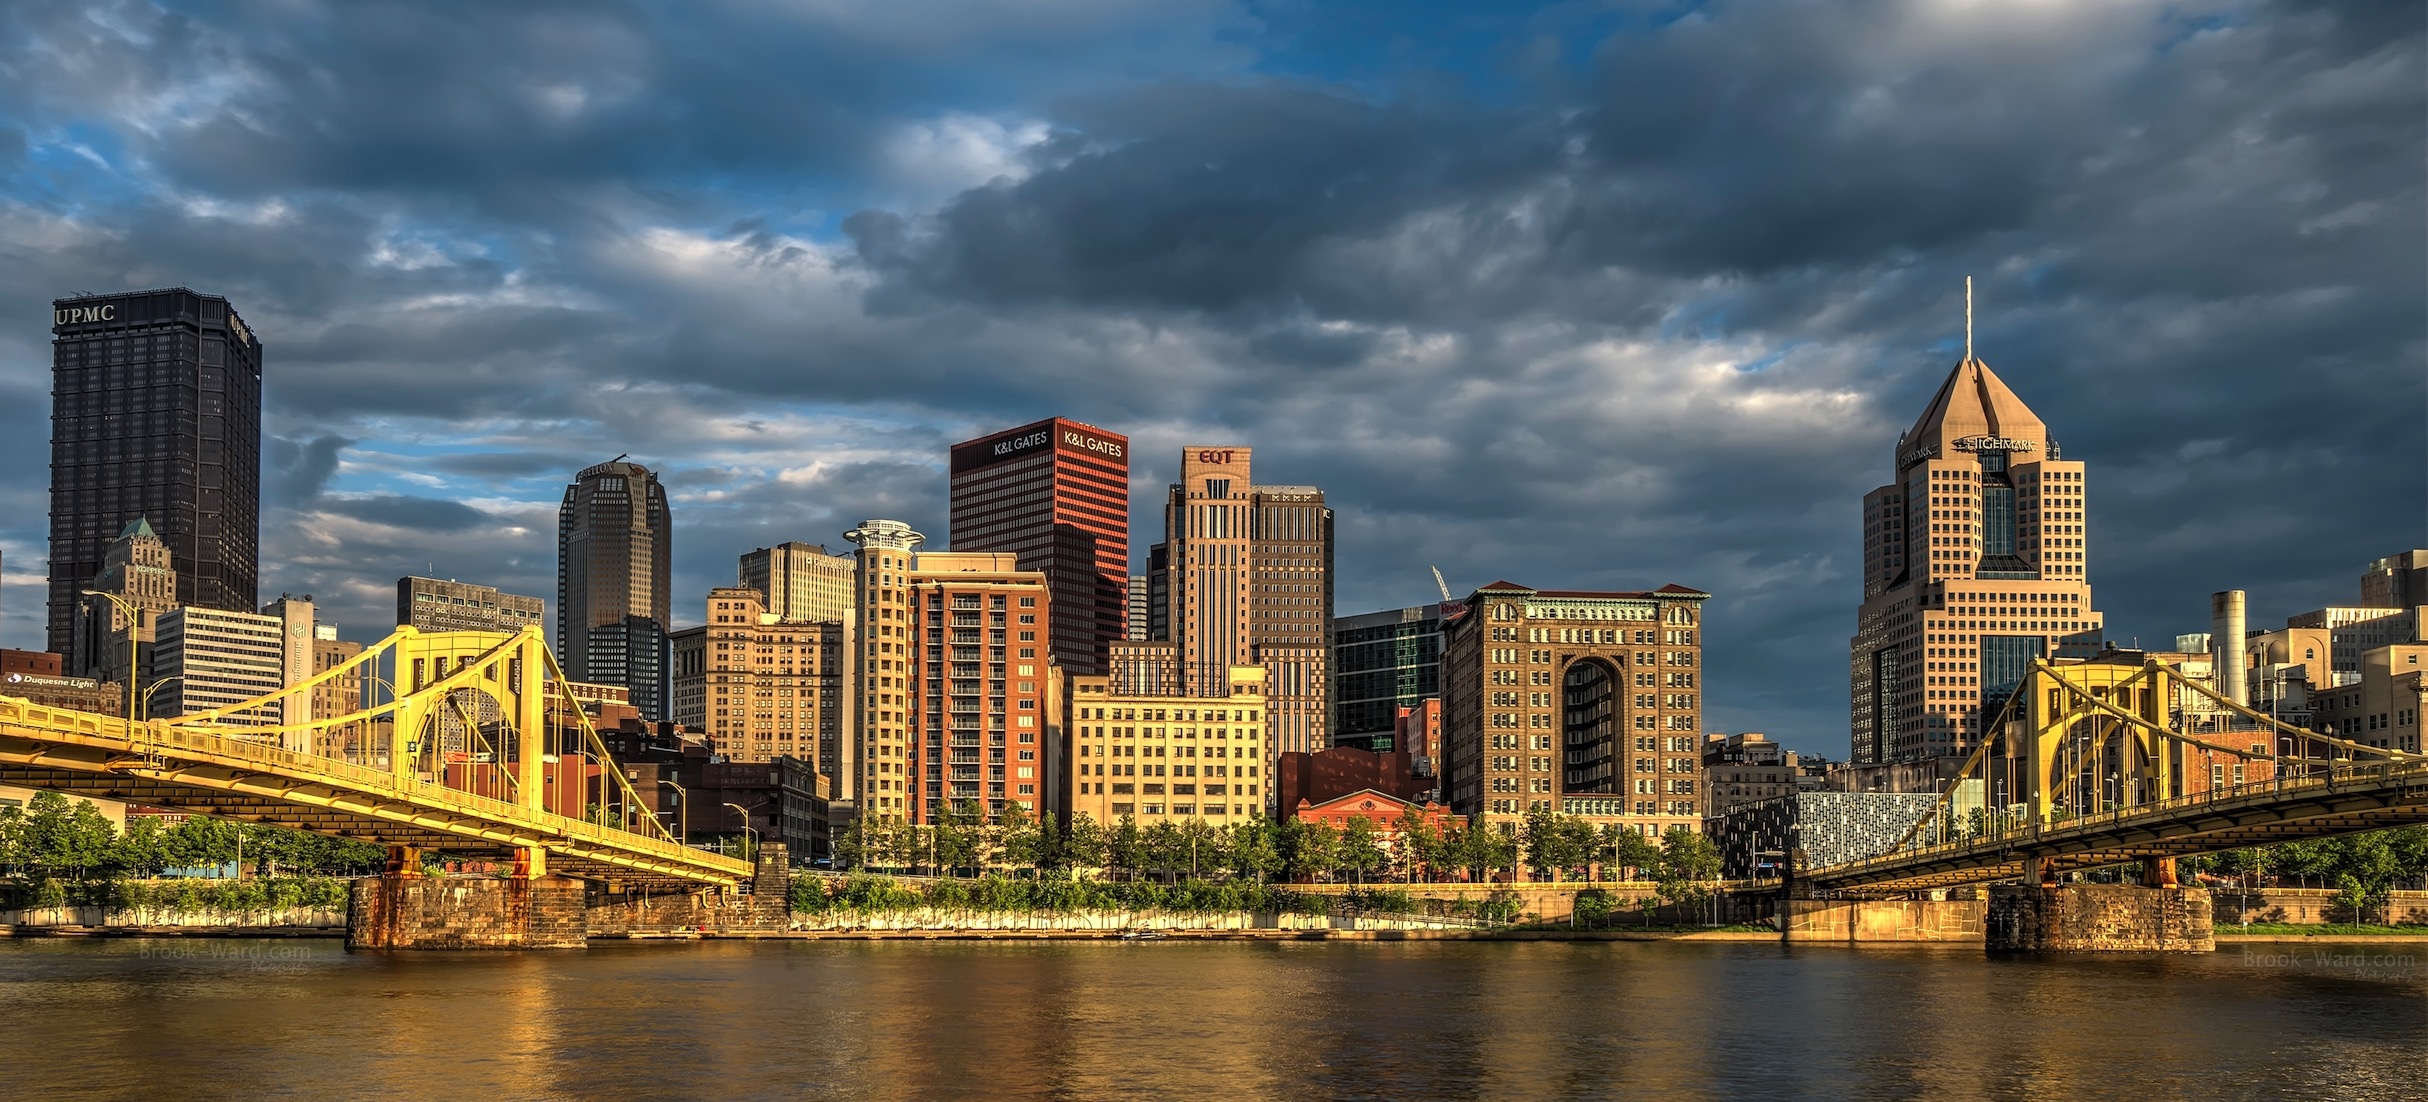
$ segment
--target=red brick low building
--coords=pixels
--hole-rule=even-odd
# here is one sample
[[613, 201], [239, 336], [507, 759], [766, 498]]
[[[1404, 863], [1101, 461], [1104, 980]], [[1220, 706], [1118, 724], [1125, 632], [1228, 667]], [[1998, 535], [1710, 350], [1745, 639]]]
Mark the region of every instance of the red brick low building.
[[1402, 801], [1428, 800], [1437, 794], [1434, 778], [1417, 776], [1410, 751], [1405, 746], [1382, 752], [1340, 746], [1317, 752], [1287, 752], [1279, 754], [1274, 785], [1281, 814], [1288, 818], [1302, 802], [1320, 805], [1361, 790], [1372, 790]]

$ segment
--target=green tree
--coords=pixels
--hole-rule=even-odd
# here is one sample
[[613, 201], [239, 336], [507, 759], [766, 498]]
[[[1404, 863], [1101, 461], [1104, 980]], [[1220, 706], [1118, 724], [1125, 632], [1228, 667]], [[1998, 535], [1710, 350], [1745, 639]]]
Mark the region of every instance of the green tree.
[[1361, 814], [1350, 817], [1341, 830], [1334, 847], [1332, 856], [1334, 867], [1344, 870], [1361, 883], [1366, 875], [1383, 867], [1389, 859], [1381, 843], [1381, 831], [1372, 820]]
[[1147, 869], [1159, 874], [1168, 882], [1175, 880], [1177, 871], [1187, 867], [1188, 859], [1187, 845], [1179, 826], [1168, 820], [1161, 820], [1147, 827], [1141, 834], [1138, 863]]
[[1230, 837], [1227, 851], [1234, 875], [1260, 883], [1281, 869], [1282, 862], [1278, 839], [1278, 827], [1270, 820], [1257, 816], [1244, 823], [1233, 824], [1229, 829]]
[[1517, 834], [1525, 864], [1533, 870], [1533, 877], [1538, 880], [1556, 879], [1555, 869], [1558, 863], [1560, 841], [1556, 816], [1545, 803], [1536, 803], [1526, 812]]
[[1558, 840], [1557, 853], [1560, 865], [1572, 871], [1572, 879], [1585, 879], [1587, 868], [1596, 861], [1601, 842], [1593, 824], [1580, 816], [1561, 816], [1557, 823]]
[[1178, 830], [1180, 835], [1177, 856], [1192, 879], [1200, 878], [1206, 870], [1228, 867], [1230, 862], [1227, 852], [1228, 832], [1216, 828], [1202, 819], [1193, 818], [1183, 822]]
[[1132, 815], [1122, 815], [1107, 833], [1105, 848], [1107, 870], [1119, 870], [1133, 875], [1141, 865], [1144, 855], [1143, 832]]
[[1674, 906], [1700, 902], [1711, 894], [1711, 883], [1717, 879], [1720, 866], [1717, 850], [1706, 836], [1682, 826], [1675, 826], [1665, 832], [1657, 871], [1655, 889], [1660, 898]]
[[1429, 871], [1440, 863], [1443, 846], [1442, 833], [1433, 820], [1420, 806], [1412, 803], [1403, 809], [1398, 824], [1396, 853], [1404, 882], [1413, 883], [1429, 875]]
[[1013, 869], [1042, 866], [1045, 862], [1043, 840], [1048, 827], [1030, 814], [1024, 803], [1008, 803], [996, 820], [997, 843], [1003, 862]]
[[1106, 830], [1087, 813], [1082, 812], [1074, 816], [1065, 835], [1062, 848], [1075, 879], [1080, 868], [1103, 869], [1107, 864], [1108, 837]]
[[1644, 880], [1650, 874], [1657, 875], [1662, 856], [1661, 851], [1642, 832], [1622, 826], [1613, 846], [1613, 862], [1631, 872], [1630, 879]]
[[1337, 867], [1335, 852], [1340, 835], [1337, 829], [1324, 822], [1292, 817], [1281, 824], [1277, 841], [1285, 877], [1294, 880], [1312, 880], [1316, 874]]

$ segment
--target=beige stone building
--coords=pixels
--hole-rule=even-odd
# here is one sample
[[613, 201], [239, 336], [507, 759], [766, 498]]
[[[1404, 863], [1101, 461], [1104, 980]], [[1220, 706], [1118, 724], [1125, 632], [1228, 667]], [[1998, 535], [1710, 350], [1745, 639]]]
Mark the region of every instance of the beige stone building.
[[708, 592], [704, 625], [672, 633], [672, 693], [674, 721], [707, 737], [717, 753], [732, 762], [757, 763], [790, 757], [814, 764], [823, 778], [831, 778], [839, 763], [847, 624], [841, 621], [789, 621], [769, 611], [759, 590], [745, 587], [721, 587]]
[[824, 546], [788, 541], [769, 548], [757, 548], [739, 557], [737, 574], [739, 586], [759, 591], [769, 613], [783, 620], [807, 622], [843, 622], [851, 617], [857, 565], [854, 556], [829, 553]]
[[1269, 793], [1265, 669], [1254, 666], [1232, 666], [1219, 694], [1203, 683], [1196, 695], [1122, 695], [1105, 676], [1070, 677], [1064, 724], [1069, 745], [1066, 820], [1083, 814], [1104, 825], [1130, 817], [1142, 825], [1195, 818], [1222, 826], [1264, 813]]
[[2093, 608], [2088, 569], [2085, 467], [2061, 458], [2042, 421], [1984, 364], [1968, 356], [1949, 375], [1914, 426], [1899, 438], [1892, 458], [1896, 479], [1864, 498], [1865, 593], [1850, 651], [1852, 759], [1856, 765], [1966, 754], [2036, 658], [2082, 657], [2101, 649], [2102, 618]]
[[1733, 808], [1797, 793], [1803, 769], [1798, 755], [1756, 731], [1731, 735], [1709, 734], [1701, 746], [1704, 792], [1704, 815], [1707, 820], [1720, 818]]
[[2311, 690], [2312, 729], [2354, 742], [2394, 750], [2418, 752], [2422, 749], [2422, 710], [2428, 706], [2428, 643], [2406, 643], [2376, 648], [2361, 655], [2357, 678], [2343, 684]]
[[[151, 650], [157, 636], [159, 616], [177, 607], [177, 579], [168, 547], [145, 519], [139, 518], [126, 527], [104, 553], [101, 569], [88, 588], [120, 599], [85, 596], [73, 621], [71, 650], [66, 656], [65, 673], [125, 684], [130, 676], [148, 670]], [[137, 664], [130, 670], [129, 630], [136, 636], [131, 659]], [[126, 611], [131, 608], [135, 614], [131, 621]]]
[[1443, 622], [1442, 779], [1453, 811], [1512, 826], [1537, 806], [1659, 835], [1673, 825], [1701, 829], [1702, 609], [1709, 594], [1675, 585], [1648, 592], [1544, 591], [1499, 581], [1470, 595], [1465, 614]]

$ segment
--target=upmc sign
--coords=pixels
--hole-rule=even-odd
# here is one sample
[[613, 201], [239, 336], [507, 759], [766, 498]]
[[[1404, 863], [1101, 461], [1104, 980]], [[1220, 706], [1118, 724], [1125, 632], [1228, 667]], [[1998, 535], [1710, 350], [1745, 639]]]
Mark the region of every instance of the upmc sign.
[[1050, 420], [956, 446], [952, 452], [951, 469], [956, 473], [977, 469], [1020, 458], [1040, 451], [1057, 450], [1107, 460], [1126, 468], [1126, 441], [1117, 437], [1109, 437], [1059, 421]]
[[114, 321], [117, 317], [118, 304], [111, 303], [94, 306], [54, 309], [54, 324], [60, 326]]

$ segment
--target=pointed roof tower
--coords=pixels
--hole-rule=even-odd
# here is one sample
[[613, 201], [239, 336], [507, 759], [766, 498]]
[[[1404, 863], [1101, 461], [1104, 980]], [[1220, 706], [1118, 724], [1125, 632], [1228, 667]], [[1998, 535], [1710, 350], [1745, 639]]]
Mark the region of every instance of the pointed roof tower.
[[140, 517], [128, 524], [122, 531], [118, 539], [142, 538], [157, 539], [157, 535], [148, 522], [148, 517]]
[[1952, 370], [1912, 428], [1899, 439], [1898, 470], [1923, 455], [1945, 456], [1956, 450], [1959, 440], [2030, 441], [2033, 446], [2046, 445], [2046, 425], [1987, 365], [1973, 356], [1972, 337], [1971, 281], [1968, 276], [1966, 294], [1966, 356]]

